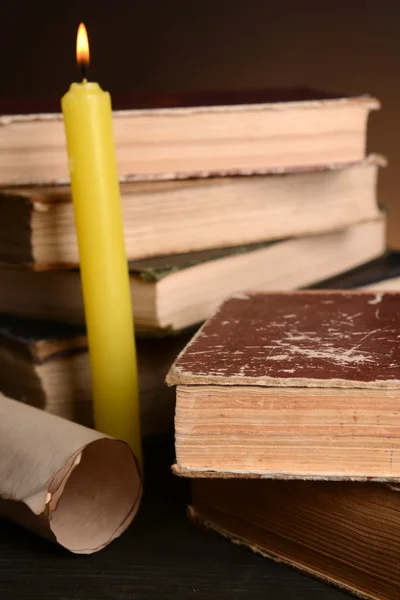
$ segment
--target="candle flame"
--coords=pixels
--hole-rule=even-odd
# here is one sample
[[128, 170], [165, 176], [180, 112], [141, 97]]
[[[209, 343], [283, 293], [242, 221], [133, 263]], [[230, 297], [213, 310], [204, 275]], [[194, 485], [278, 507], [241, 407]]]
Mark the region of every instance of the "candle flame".
[[88, 38], [86, 29], [84, 24], [80, 23], [77, 34], [76, 51], [77, 62], [79, 67], [85, 69], [89, 66], [90, 59], [90, 55]]

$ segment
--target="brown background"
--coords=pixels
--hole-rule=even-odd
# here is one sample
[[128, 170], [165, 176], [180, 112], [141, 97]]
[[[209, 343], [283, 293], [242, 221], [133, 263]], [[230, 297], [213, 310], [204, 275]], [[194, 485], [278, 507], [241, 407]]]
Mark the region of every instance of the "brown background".
[[372, 93], [382, 101], [383, 109], [370, 119], [368, 150], [382, 152], [388, 156], [391, 165], [380, 176], [380, 201], [390, 208], [389, 244], [400, 248], [400, 86], [400, 2], [393, 0], [368, 1], [364, 0], [277, 0], [273, 2], [266, 0], [110, 0], [101, 7], [100, 0], [53, 2], [26, 2], [3, 5], [0, 29], [0, 99], [25, 96], [59, 97], [77, 75], [74, 63], [74, 48], [77, 25], [81, 19], [87, 23], [92, 49], [92, 77], [113, 93], [142, 92], [176, 92], [189, 90], [301, 85], [308, 85], [350, 93]]

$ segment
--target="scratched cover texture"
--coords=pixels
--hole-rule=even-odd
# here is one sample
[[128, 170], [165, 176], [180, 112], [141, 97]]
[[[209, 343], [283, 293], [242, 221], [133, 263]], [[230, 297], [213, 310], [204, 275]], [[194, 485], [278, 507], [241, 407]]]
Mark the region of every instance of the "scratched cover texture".
[[237, 294], [222, 304], [216, 314], [207, 321], [178, 357], [167, 377], [167, 384], [288, 386], [323, 387], [400, 388], [400, 293], [391, 292], [383, 293], [324, 291]]

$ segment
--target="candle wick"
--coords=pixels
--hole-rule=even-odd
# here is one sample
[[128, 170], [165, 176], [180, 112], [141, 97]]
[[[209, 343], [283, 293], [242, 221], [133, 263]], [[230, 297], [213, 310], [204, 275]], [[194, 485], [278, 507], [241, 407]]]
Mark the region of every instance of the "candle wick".
[[80, 65], [80, 68], [82, 77], [82, 81], [83, 83], [87, 83], [87, 65], [83, 63], [83, 64]]

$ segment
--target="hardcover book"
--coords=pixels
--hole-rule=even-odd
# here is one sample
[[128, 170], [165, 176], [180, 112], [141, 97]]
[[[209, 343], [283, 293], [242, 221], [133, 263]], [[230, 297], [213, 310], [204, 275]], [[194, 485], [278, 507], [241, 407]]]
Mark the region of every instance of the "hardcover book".
[[[377, 218], [376, 186], [379, 166], [386, 164], [382, 156], [372, 155], [363, 161], [350, 165], [334, 168], [325, 167], [315, 171], [291, 172], [267, 176], [220, 177], [182, 181], [130, 183], [121, 184], [121, 193], [126, 252], [130, 260], [255, 243], [332, 231], [365, 221]], [[71, 194], [68, 186], [12, 188], [0, 191], [0, 261], [18, 264], [28, 264], [37, 269], [79, 265], [79, 256]]]
[[245, 546], [266, 557], [289, 565], [362, 598], [370, 600], [397, 600], [400, 596], [400, 572], [398, 566], [398, 559], [400, 552], [400, 489], [398, 485], [390, 486], [382, 483], [277, 481], [236, 479], [232, 480], [203, 479], [192, 481], [192, 503], [188, 510], [189, 516], [194, 523], [217, 532], [237, 544]]
[[314, 288], [333, 289], [349, 289], [353, 288], [387, 290], [400, 290], [400, 252], [386, 252], [381, 256], [351, 270], [329, 279], [318, 283]]
[[[38, 321], [7, 316], [0, 316], [0, 392], [9, 397], [42, 409], [48, 412], [90, 427], [93, 427], [92, 414], [90, 368], [85, 331], [80, 327]], [[180, 335], [165, 337], [161, 339], [141, 338], [136, 340], [141, 411], [141, 429], [144, 436], [173, 431], [174, 395], [164, 384], [165, 376], [175, 357], [189, 339], [192, 332], [184, 332]]]
[[[311, 90], [286, 90], [282, 91], [260, 91], [253, 93], [227, 93], [176, 98], [171, 101], [150, 103], [145, 107], [114, 112], [113, 121], [119, 175], [126, 180], [141, 180], [151, 178], [172, 179], [177, 177], [206, 176], [223, 171], [234, 174], [257, 170], [268, 172], [289, 167], [307, 167], [361, 160], [365, 155], [367, 121], [370, 111], [380, 108], [379, 101], [370, 97], [340, 97], [336, 94], [324, 94]], [[62, 114], [40, 114], [6, 115], [0, 118], [0, 185], [59, 184], [69, 180]]]
[[267, 293], [240, 293], [227, 300], [202, 327], [178, 357], [168, 374], [166, 383], [176, 386], [175, 444], [176, 448], [175, 473], [193, 477], [238, 477], [242, 476], [288, 478], [370, 480], [397, 480], [400, 476], [400, 454], [398, 397], [400, 387], [399, 312], [400, 294], [347, 291], [303, 291]]
[[[354, 267], [381, 255], [386, 248], [384, 219], [380, 218], [353, 225], [345, 229], [323, 234], [282, 240], [269, 244], [256, 244], [141, 260], [130, 263], [130, 285], [136, 331], [178, 331], [206, 320], [224, 298], [241, 289], [249, 288], [262, 290], [281, 289], [292, 289], [308, 286]], [[16, 265], [0, 264], [0, 312], [45, 320], [84, 324], [84, 313], [79, 270], [55, 270], [37, 271]]]

